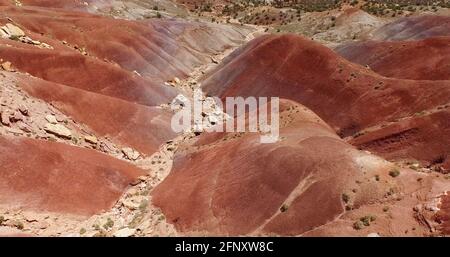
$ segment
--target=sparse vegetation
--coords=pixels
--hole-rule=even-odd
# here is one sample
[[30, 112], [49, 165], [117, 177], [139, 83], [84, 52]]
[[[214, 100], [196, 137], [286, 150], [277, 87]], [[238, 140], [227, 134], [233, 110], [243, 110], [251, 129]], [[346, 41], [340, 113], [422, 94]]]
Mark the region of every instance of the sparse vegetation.
[[400, 171], [398, 169], [394, 169], [390, 171], [389, 174], [390, 176], [395, 178], [396, 177], [400, 175]]
[[106, 231], [102, 230], [98, 231], [93, 237], [107, 237], [107, 235]]
[[288, 205], [284, 204], [280, 207], [280, 211], [282, 212], [286, 212], [288, 209], [289, 208]]
[[96, 230], [98, 231], [101, 230], [100, 225], [98, 224], [93, 224], [92, 227]]
[[127, 225], [131, 228], [134, 228], [140, 224], [144, 217], [144, 214], [141, 212], [139, 212], [134, 215], [132, 221]]
[[17, 229], [22, 230], [24, 229], [24, 224], [20, 221], [16, 221], [15, 220], [14, 225]]
[[350, 199], [350, 196], [344, 193], [342, 195], [342, 200], [345, 202], [343, 203], [348, 203]]
[[147, 209], [148, 205], [148, 201], [146, 200], [142, 200], [139, 206], [139, 210], [142, 212], [145, 212]]
[[8, 38], [15, 41], [19, 41], [20, 40], [20, 36], [14, 35], [12, 35]]
[[394, 188], [390, 188], [386, 194], [386, 196], [391, 196], [395, 193], [395, 189]]
[[404, 14], [406, 12], [413, 13], [419, 11], [437, 11], [439, 7], [442, 8], [450, 8], [450, 2], [445, 0], [437, 0], [433, 1], [425, 0], [398, 0], [394, 1], [380, 0], [368, 0], [362, 5], [362, 9], [367, 12], [373, 15], [382, 16], [391, 15], [389, 16], [395, 17], [398, 15]]
[[72, 143], [76, 145], [76, 143], [77, 145], [79, 141], [77, 137], [75, 137], [75, 136], [71, 138]]
[[372, 215], [367, 215], [365, 216], [360, 218], [360, 220], [364, 226], [370, 226], [371, 222], [374, 222], [376, 219], [376, 217]]
[[352, 0], [350, 3], [351, 6], [355, 6], [360, 2], [357, 0]]
[[108, 229], [113, 227], [114, 225], [114, 221], [112, 219], [108, 217], [106, 222], [103, 226], [104, 229]]
[[357, 221], [353, 223], [353, 228], [356, 230], [360, 230], [364, 228], [364, 224], [360, 221]]

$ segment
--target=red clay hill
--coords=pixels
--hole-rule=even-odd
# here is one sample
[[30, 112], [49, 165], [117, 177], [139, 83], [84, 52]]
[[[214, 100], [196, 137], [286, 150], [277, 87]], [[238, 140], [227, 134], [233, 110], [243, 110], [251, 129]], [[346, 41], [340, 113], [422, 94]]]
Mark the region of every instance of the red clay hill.
[[345, 44], [337, 47], [335, 50], [348, 60], [368, 67], [372, 70], [383, 76], [402, 79], [425, 80], [450, 80], [450, 45], [450, 37], [436, 37], [413, 41], [365, 41]]
[[144, 171], [124, 162], [92, 150], [69, 146], [64, 144], [30, 139], [0, 136], [0, 164], [2, 168], [0, 175], [0, 196], [2, 207], [8, 206], [15, 208], [67, 213], [82, 215], [90, 215], [107, 210], [113, 206], [124, 190], [130, 183], [136, 180], [139, 175], [143, 175]]
[[[275, 96], [295, 100], [309, 108], [321, 117], [342, 137], [351, 138], [360, 136], [367, 130], [377, 130], [402, 120], [409, 120], [408, 124], [400, 129], [384, 129], [378, 136], [384, 140], [375, 148], [368, 148], [387, 156], [392, 153], [395, 157], [414, 158], [429, 165], [437, 161], [442, 164], [442, 158], [447, 159], [449, 152], [450, 134], [441, 132], [448, 130], [448, 120], [450, 96], [450, 81], [427, 81], [403, 80], [384, 77], [362, 66], [349, 62], [331, 50], [309, 40], [293, 35], [271, 35], [258, 38], [236, 51], [203, 81], [203, 89], [211, 95], [217, 95], [223, 98], [229, 96]], [[432, 146], [424, 154], [422, 150], [427, 145]], [[427, 119], [427, 122], [418, 122], [422, 119]]]
[[[184, 77], [195, 67], [210, 61], [209, 55], [219, 52], [236, 44], [245, 38], [244, 32], [241, 33], [231, 27], [216, 25], [209, 26], [198, 23], [187, 23], [175, 20], [129, 21], [82, 13], [33, 7], [0, 7], [4, 15], [0, 22], [4, 23], [11, 22], [23, 30], [31, 38], [46, 43], [55, 49], [44, 49], [19, 42], [1, 52], [0, 58], [9, 59], [16, 67], [33, 75], [47, 80], [93, 91], [101, 91], [109, 95], [149, 105], [159, 103], [168, 96], [173, 97], [173, 89], [162, 87], [162, 82], [178, 77]], [[218, 35], [211, 38], [211, 34]], [[97, 72], [100, 70], [109, 72]]]
[[[329, 126], [310, 110], [292, 101], [281, 100], [281, 122], [280, 141], [272, 144], [261, 144], [258, 133], [238, 133], [234, 134], [218, 133], [201, 135], [194, 145], [178, 152], [175, 159], [172, 172], [152, 193], [153, 202], [162, 209], [168, 221], [174, 224], [178, 231], [191, 235], [300, 235], [314, 232], [325, 225], [338, 224], [340, 232], [322, 232], [326, 234], [366, 235], [372, 231], [385, 235], [391, 235], [404, 227], [417, 225], [413, 212], [406, 214], [403, 209], [403, 216], [394, 220], [382, 212], [383, 204], [390, 205], [399, 194], [408, 199], [405, 204], [410, 207], [403, 206], [394, 212], [400, 211], [404, 208], [411, 208], [418, 203], [416, 198], [405, 192], [426, 187], [423, 199], [430, 199], [430, 181], [433, 177], [406, 170], [397, 170], [394, 165], [376, 156], [357, 150], [340, 139]], [[427, 233], [427, 228], [418, 226], [415, 234]], [[360, 219], [370, 224], [371, 228], [364, 229], [365, 224], [358, 228]], [[411, 185], [403, 184], [404, 179], [415, 182]], [[426, 183], [422, 185], [415, 180], [420, 177]], [[399, 172], [398, 178], [391, 175], [393, 171]], [[436, 186], [436, 190], [443, 189]]]
[[[139, 153], [141, 158], [151, 156], [162, 144], [176, 136], [170, 128], [171, 113], [160, 106], [168, 103], [179, 93], [176, 88], [164, 85], [165, 81], [188, 76], [196, 67], [212, 62], [211, 57], [243, 42], [250, 30], [246, 28], [169, 19], [151, 19], [140, 21], [124, 20], [81, 12], [77, 1], [24, 1], [22, 6], [16, 6], [9, 1], [0, 1], [0, 27], [7, 26], [7, 30], [0, 30], [0, 58], [2, 83], [0, 112], [1, 116], [1, 148], [0, 196], [2, 204], [16, 208], [89, 215], [107, 210], [117, 201], [127, 187], [144, 171], [124, 161], [125, 148]], [[7, 103], [21, 99], [28, 103], [42, 103], [59, 111], [67, 118], [47, 123], [60, 131], [34, 124], [38, 133], [52, 132], [44, 137], [34, 136], [24, 121], [31, 122], [37, 118], [29, 105], [11, 110]], [[67, 121], [84, 133], [95, 136], [86, 147], [80, 147], [80, 138], [83, 144], [88, 144], [75, 134], [63, 140], [54, 136], [64, 134]], [[108, 154], [101, 153], [104, 142], [109, 148]], [[7, 94], [13, 89], [21, 95], [11, 96]], [[9, 89], [2, 90], [7, 83]]]
[[430, 15], [418, 15], [420, 16], [404, 17], [399, 19], [380, 28], [373, 33], [372, 39], [381, 41], [385, 40], [387, 41], [410, 40], [418, 40], [432, 37], [445, 36], [450, 36], [450, 17], [446, 16]]
[[185, 77], [196, 67], [212, 61], [209, 56], [240, 43], [245, 37], [248, 29], [215, 24], [211, 25], [195, 22], [185, 22], [178, 20], [161, 20], [131, 21], [111, 18], [85, 13], [54, 8], [4, 6], [0, 8], [2, 12], [0, 23], [12, 24], [20, 29], [28, 40], [24, 42], [23, 37], [16, 40], [0, 39], [0, 58], [11, 63], [16, 70], [27, 73], [42, 80], [21, 77], [19, 85], [35, 96], [55, 104], [67, 114], [95, 129], [99, 135], [108, 135], [145, 153], [151, 153], [161, 144], [173, 136], [168, 127], [169, 113], [155, 107], [169, 102], [179, 93], [176, 89], [164, 85], [164, 81]]

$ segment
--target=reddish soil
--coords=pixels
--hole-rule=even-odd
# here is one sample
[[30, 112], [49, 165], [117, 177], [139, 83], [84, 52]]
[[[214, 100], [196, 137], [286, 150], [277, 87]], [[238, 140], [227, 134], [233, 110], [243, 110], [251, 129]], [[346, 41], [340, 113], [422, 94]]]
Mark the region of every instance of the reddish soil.
[[419, 114], [415, 115], [410, 118], [391, 124], [387, 124], [374, 130], [361, 133], [362, 135], [350, 140], [351, 144], [376, 153], [390, 160], [399, 160], [407, 158], [414, 160], [422, 160], [422, 166], [432, 166], [445, 172], [449, 172], [450, 168], [447, 163], [449, 162], [450, 151], [449, 147], [450, 143], [450, 138], [446, 135], [450, 135], [450, 105], [446, 108], [430, 114]]
[[[203, 134], [193, 148], [177, 153], [172, 172], [153, 192], [153, 202], [162, 209], [169, 221], [175, 224], [176, 228], [184, 233], [222, 235], [262, 234], [295, 235], [303, 233], [333, 220], [344, 212], [346, 203], [342, 199], [344, 193], [348, 195], [347, 204], [357, 206], [382, 196], [395, 182], [387, 175], [389, 167], [387, 163], [379, 158], [359, 152], [344, 142], [316, 115], [304, 107], [289, 101], [282, 101], [282, 116], [281, 141], [274, 144], [259, 144], [259, 134]], [[377, 174], [382, 177], [383, 182], [376, 182], [373, 178]]]
[[447, 195], [443, 195], [441, 198], [441, 203], [439, 207], [440, 209], [436, 216], [437, 221], [440, 223], [440, 229], [443, 234], [450, 235], [450, 194], [449, 196], [447, 191]]
[[[11, 62], [14, 68], [21, 72], [26, 72], [45, 81], [22, 77], [23, 82], [20, 86], [34, 96], [50, 102], [78, 121], [88, 125], [101, 136], [109, 136], [123, 145], [131, 146], [143, 153], [152, 154], [163, 142], [175, 136], [169, 128], [170, 114], [154, 106], [168, 103], [177, 95], [177, 89], [166, 86], [162, 82], [178, 76], [183, 77], [199, 65], [211, 62], [209, 55], [220, 52], [238, 43], [245, 38], [246, 28], [237, 29], [216, 24], [208, 25], [200, 23], [166, 19], [162, 20], [130, 21], [59, 9], [32, 7], [1, 7], [0, 24], [12, 22], [21, 28], [31, 38], [51, 45], [54, 49], [47, 49], [8, 39], [0, 39], [0, 59]], [[36, 1], [40, 3], [51, 3], [44, 1]]]
[[[450, 17], [422, 16], [402, 18], [377, 30], [370, 41], [348, 43], [333, 50], [299, 36], [278, 34], [261, 36], [235, 51], [217, 66], [212, 64], [229, 49], [242, 43], [253, 29], [248, 27], [163, 18], [113, 19], [113, 7], [120, 5], [125, 17], [144, 17], [140, 10], [108, 0], [20, 0], [21, 5], [9, 0], [0, 0], [0, 26], [10, 23], [22, 29], [27, 37], [6, 33], [0, 41], [0, 61], [5, 87], [1, 88], [0, 183], [0, 206], [9, 216], [0, 230], [0, 235], [27, 236], [16, 222], [27, 221], [24, 232], [32, 234], [41, 229], [52, 235], [50, 227], [42, 228], [18, 212], [44, 213], [55, 222], [100, 214], [114, 220], [114, 228], [100, 227], [99, 231], [85, 231], [86, 235], [112, 235], [129, 225], [135, 236], [171, 235], [171, 223], [181, 235], [365, 236], [370, 233], [386, 236], [425, 236], [450, 234], [449, 212], [450, 130]], [[260, 133], [206, 133], [177, 136], [170, 127], [172, 113], [159, 105], [168, 104], [179, 92], [179, 86], [194, 87], [203, 71], [197, 67], [216, 67], [200, 81], [206, 93], [224, 98], [228, 96], [277, 96], [288, 100], [281, 99], [280, 140], [272, 144], [260, 144]], [[333, 20], [334, 31], [354, 38], [366, 35], [364, 25], [374, 29], [382, 22], [353, 7]], [[74, 133], [75, 137], [66, 137], [53, 131], [50, 135], [43, 125], [60, 125]], [[81, 227], [96, 230], [102, 219], [95, 215], [70, 235], [81, 235]], [[191, 9], [207, 0], [177, 0]], [[341, 17], [354, 19], [350, 30], [338, 30], [344, 23]], [[221, 6], [230, 0], [213, 2], [214, 12], [220, 12]], [[26, 132], [25, 123], [42, 134]]]
[[404, 79], [425, 80], [450, 80], [450, 45], [450, 37], [440, 37], [416, 41], [397, 41], [393, 42], [373, 41], [368, 41], [351, 43], [340, 46], [335, 49], [337, 52], [348, 60], [365, 66], [367, 65], [374, 71], [384, 76], [388, 77]]
[[[166, 81], [175, 77], [183, 77], [192, 71], [193, 67], [198, 66], [210, 60], [208, 55], [216, 53], [232, 46], [245, 38], [237, 29], [216, 24], [209, 25], [193, 22], [185, 22], [177, 20], [166, 20], [152, 19], [141, 21], [131, 21], [111, 18], [84, 13], [80, 13], [58, 9], [54, 10], [46, 8], [30, 7], [17, 8], [13, 7], [2, 7], [1, 10], [5, 17], [9, 17], [20, 27], [30, 32], [42, 35], [46, 38], [58, 41], [50, 45], [63, 46], [61, 42], [66, 41], [71, 50], [75, 46], [80, 49], [84, 49], [89, 56], [98, 58], [100, 62], [115, 64], [131, 72], [136, 71], [141, 75], [149, 77], [157, 81]], [[149, 85], [155, 84], [147, 81]]]
[[408, 17], [401, 18], [391, 23], [387, 24], [376, 31], [373, 35], [373, 40], [387, 40], [391, 41], [402, 40], [416, 40], [439, 36], [450, 36], [450, 17], [446, 16], [428, 15], [424, 15], [420, 16], [416, 16]]
[[[24, 6], [35, 6], [51, 8], [61, 8], [77, 10], [84, 10], [88, 7], [83, 3], [85, 2], [89, 3], [94, 2], [98, 2], [99, 0], [58, 0], [59, 1], [51, 0], [19, 0], [23, 7]], [[8, 0], [0, 0], [0, 5], [10, 6], [14, 6], [15, 5], [14, 1]], [[106, 0], [101, 0], [99, 1], [104, 1]]]
[[83, 215], [91, 215], [108, 209], [112, 206], [129, 184], [135, 180], [140, 175], [144, 175], [143, 171], [127, 163], [92, 150], [70, 146], [63, 144], [31, 139], [8, 137], [1, 136], [0, 141], [0, 165], [2, 169], [0, 176], [0, 197], [2, 205], [7, 205], [16, 208], [68, 213]]
[[176, 94], [175, 90], [153, 82], [149, 79], [145, 79], [114, 65], [98, 60], [94, 58], [86, 57], [75, 51], [69, 49], [61, 51], [46, 49], [40, 49], [26, 44], [18, 43], [13, 44], [7, 40], [0, 40], [0, 58], [10, 61], [19, 70], [49, 81], [66, 85], [84, 90], [150, 106], [169, 102]]
[[171, 113], [158, 108], [135, 104], [115, 98], [70, 87], [22, 75], [16, 75], [19, 81], [18, 85], [31, 95], [44, 100], [81, 123], [87, 125], [96, 132], [98, 136], [107, 136], [122, 145], [130, 146], [145, 154], [151, 154], [156, 151], [161, 144], [177, 135], [170, 128]]
[[[87, 126], [99, 140], [105, 136], [119, 147], [131, 147], [145, 157], [157, 151], [163, 143], [177, 136], [170, 128], [171, 113], [158, 106], [170, 102], [178, 93], [177, 89], [164, 85], [165, 81], [186, 77], [199, 66], [212, 62], [211, 55], [218, 54], [242, 42], [252, 29], [171, 19], [150, 19], [139, 21], [118, 19], [90, 14], [84, 11], [92, 11], [81, 1], [39, 1], [23, 0], [20, 8], [10, 1], [0, 1], [0, 26], [11, 23], [23, 30], [29, 41], [25, 42], [18, 36], [0, 39], [0, 64], [11, 62], [13, 69], [7, 69], [2, 76], [10, 76], [29, 96], [44, 100], [68, 116], [82, 127]], [[14, 208], [89, 215], [110, 209], [119, 198], [129, 183], [144, 172], [135, 166], [95, 151], [42, 140], [27, 139], [23, 137], [11, 138], [1, 136], [0, 163], [4, 170], [0, 175], [0, 202]], [[94, 143], [92, 148], [98, 149], [104, 146]], [[12, 128], [5, 124], [5, 132]], [[122, 155], [119, 151], [112, 155]]]
[[[349, 62], [327, 48], [313, 42], [294, 35], [283, 35], [281, 36], [264, 36], [254, 40], [244, 47], [236, 51], [205, 79], [203, 86], [205, 91], [212, 95], [218, 95], [223, 98], [229, 96], [277, 96], [294, 100], [303, 104], [316, 113], [335, 129], [343, 137], [358, 135], [359, 131], [388, 122], [394, 122], [440, 106], [444, 106], [450, 102], [450, 81], [421, 81], [392, 79], [383, 77], [364, 67]], [[438, 115], [435, 129], [424, 130], [422, 133], [432, 132], [436, 133], [426, 137], [433, 141], [426, 141], [430, 146], [438, 145], [449, 140], [447, 134], [440, 132], [446, 129], [448, 124], [446, 115]], [[414, 148], [409, 150], [419, 153], [424, 146], [413, 141], [406, 140], [400, 147], [407, 146]], [[428, 150], [431, 152], [442, 153], [442, 147], [447, 155], [450, 149], [446, 146]], [[417, 157], [420, 160], [430, 160], [428, 153]], [[388, 132], [385, 137], [393, 136]]]

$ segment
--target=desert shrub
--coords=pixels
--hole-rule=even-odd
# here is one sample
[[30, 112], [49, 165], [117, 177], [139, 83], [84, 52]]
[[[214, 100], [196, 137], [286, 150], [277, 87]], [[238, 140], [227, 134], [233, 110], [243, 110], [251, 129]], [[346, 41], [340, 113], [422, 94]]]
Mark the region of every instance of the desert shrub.
[[398, 169], [394, 169], [390, 171], [389, 174], [391, 177], [396, 177], [400, 175], [400, 171]]
[[367, 215], [365, 216], [360, 218], [360, 220], [364, 226], [370, 226], [370, 223], [376, 220], [376, 217], [372, 215]]
[[358, 4], [360, 2], [357, 0], [352, 0], [350, 4], [352, 6], [354, 6]]
[[343, 203], [348, 203], [350, 199], [350, 196], [344, 193], [342, 195], [342, 200], [345, 202]]
[[112, 228], [114, 225], [114, 221], [110, 218], [108, 218], [106, 222], [103, 226], [104, 229]]
[[355, 221], [357, 222], [353, 223], [353, 228], [356, 230], [360, 230], [360, 229], [364, 228], [364, 224], [360, 221]]
[[380, 177], [377, 173], [377, 175], [375, 175], [375, 179], [376, 181], [380, 181]]

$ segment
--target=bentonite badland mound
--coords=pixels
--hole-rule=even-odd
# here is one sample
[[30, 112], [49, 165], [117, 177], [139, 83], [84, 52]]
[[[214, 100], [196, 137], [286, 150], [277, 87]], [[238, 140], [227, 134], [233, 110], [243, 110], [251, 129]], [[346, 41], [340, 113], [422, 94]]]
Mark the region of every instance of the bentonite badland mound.
[[[276, 0], [249, 6], [239, 1], [184, 1], [92, 0], [88, 1], [0, 0], [0, 235], [5, 236], [210, 236], [222, 235], [283, 236], [440, 236], [449, 234], [450, 150], [450, 29], [449, 16], [429, 14], [433, 9], [397, 12], [374, 13], [364, 5], [351, 6], [344, 1], [339, 4], [317, 6], [307, 1], [298, 6], [290, 1], [280, 5]], [[239, 132], [211, 132], [224, 113], [218, 106], [228, 97], [280, 97], [279, 137], [272, 143], [261, 143], [262, 130]], [[172, 117], [180, 110], [190, 110], [186, 103], [196, 98], [199, 92], [206, 106], [201, 113], [202, 124], [183, 132], [173, 130]], [[241, 118], [250, 129], [250, 115], [263, 113], [274, 101], [229, 117]], [[446, 14], [446, 7], [438, 6], [435, 13]]]
[[[371, 70], [347, 61], [331, 50], [306, 39], [291, 34], [281, 36], [262, 36], [234, 53], [203, 81], [203, 87], [206, 92], [223, 97], [234, 96], [278, 96], [296, 101], [305, 105], [326, 121], [341, 136], [348, 139], [361, 142], [361, 137], [367, 138], [371, 136], [371, 141], [356, 144], [375, 151], [382, 155], [395, 156], [406, 158], [411, 157], [429, 163], [449, 155], [449, 133], [444, 133], [449, 131], [449, 115], [450, 89], [448, 81], [406, 80], [384, 77]], [[424, 119], [432, 122], [432, 127], [428, 126], [429, 122], [419, 122]], [[427, 144], [429, 151], [423, 152], [424, 144]]]

